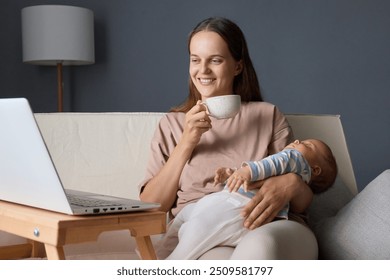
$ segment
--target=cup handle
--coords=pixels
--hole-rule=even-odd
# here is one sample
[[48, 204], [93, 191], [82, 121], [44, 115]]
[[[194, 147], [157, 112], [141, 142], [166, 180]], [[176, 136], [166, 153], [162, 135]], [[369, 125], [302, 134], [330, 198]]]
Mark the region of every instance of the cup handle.
[[206, 109], [207, 114], [210, 115], [210, 113], [206, 102], [201, 101], [199, 104], [204, 106]]

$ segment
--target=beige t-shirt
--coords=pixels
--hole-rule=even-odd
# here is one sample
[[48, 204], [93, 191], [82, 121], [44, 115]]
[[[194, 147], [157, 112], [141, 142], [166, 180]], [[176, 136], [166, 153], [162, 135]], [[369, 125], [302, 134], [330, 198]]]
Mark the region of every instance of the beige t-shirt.
[[[211, 117], [212, 129], [203, 134], [199, 143], [194, 150], [190, 159], [186, 164], [182, 172], [177, 193], [177, 200], [171, 211], [174, 216], [187, 204], [195, 202], [205, 195], [213, 192], [220, 191], [219, 187], [214, 187], [213, 180], [216, 169], [220, 167], [239, 167], [243, 161], [249, 161], [258, 160], [283, 149], [292, 139], [292, 131], [285, 117], [274, 105], [264, 102], [251, 102], [242, 104], [240, 112], [234, 118], [219, 120]], [[161, 120], [151, 142], [151, 152], [146, 172], [145, 179], [140, 186], [144, 186], [148, 181], [156, 175], [166, 162], [182, 136], [185, 113], [168, 113]]]

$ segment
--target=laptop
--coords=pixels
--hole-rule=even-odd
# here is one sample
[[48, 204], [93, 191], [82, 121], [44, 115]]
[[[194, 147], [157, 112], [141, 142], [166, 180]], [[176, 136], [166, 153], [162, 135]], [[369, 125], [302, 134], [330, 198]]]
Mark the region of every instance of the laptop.
[[0, 200], [21, 204], [71, 215], [91, 215], [124, 212], [140, 211], [160, 208], [160, 204], [143, 202], [138, 200], [127, 199], [64, 188], [58, 174], [37, 124], [32, 110], [27, 99], [23, 98], [5, 98], [0, 100]]

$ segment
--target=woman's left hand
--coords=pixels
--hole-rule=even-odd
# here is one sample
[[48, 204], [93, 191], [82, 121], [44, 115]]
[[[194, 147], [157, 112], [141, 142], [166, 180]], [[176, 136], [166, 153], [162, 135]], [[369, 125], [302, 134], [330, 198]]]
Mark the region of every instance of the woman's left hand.
[[303, 212], [310, 204], [313, 195], [310, 189], [297, 174], [290, 173], [288, 174], [271, 177], [262, 181], [253, 182], [259, 190], [251, 200], [243, 209], [241, 213], [245, 219], [244, 226], [249, 229], [253, 229], [270, 222], [274, 219], [280, 210], [290, 201], [290, 210], [295, 210], [295, 212]]

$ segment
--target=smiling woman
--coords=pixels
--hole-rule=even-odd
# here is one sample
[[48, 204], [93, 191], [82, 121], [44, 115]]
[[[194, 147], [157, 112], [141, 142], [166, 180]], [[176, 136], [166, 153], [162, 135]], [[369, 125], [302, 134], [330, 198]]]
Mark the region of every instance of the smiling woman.
[[217, 33], [208, 31], [201, 31], [193, 36], [190, 45], [190, 55], [191, 59], [190, 64], [189, 71], [192, 82], [200, 92], [202, 100], [211, 97], [223, 95], [233, 94], [233, 85], [234, 77], [241, 73], [242, 69], [242, 60], [236, 61], [232, 56], [225, 41]]
[[[220, 63], [228, 57], [241, 66], [240, 73], [234, 76], [232, 92], [226, 92], [223, 94], [235, 94], [240, 95], [243, 102], [256, 101], [263, 101], [261, 94], [257, 76], [250, 57], [245, 37], [241, 30], [236, 24], [229, 20], [222, 18], [209, 18], [199, 23], [192, 31], [189, 36], [188, 43], [188, 51], [190, 55], [190, 69], [189, 90], [189, 95], [187, 99], [183, 104], [172, 109], [172, 111], [179, 112], [187, 112], [203, 97], [200, 93], [192, 79], [191, 70], [192, 63], [200, 63], [198, 55], [195, 50], [191, 50], [191, 45], [195, 45], [192, 38], [200, 33], [206, 33], [210, 38], [208, 39], [218, 38], [217, 42], [210, 40], [206, 40], [198, 41], [198, 43], [204, 43], [203, 48], [210, 57], [209, 63], [216, 64]], [[214, 53], [210, 50], [206, 50], [208, 46], [213, 47]], [[209, 80], [204, 80], [204, 82], [212, 82]], [[223, 47], [222, 49], [217, 47]]]
[[[174, 219], [168, 230], [174, 233], [166, 244], [156, 249], [160, 258], [165, 258], [180, 242], [175, 225], [180, 225], [184, 222], [182, 229], [190, 229], [186, 222], [188, 218], [196, 214], [192, 212], [194, 204], [204, 196], [221, 190], [221, 184], [214, 186], [214, 171], [221, 166], [240, 166], [243, 161], [250, 159], [260, 159], [282, 150], [292, 139], [291, 129], [286, 119], [276, 106], [262, 101], [257, 77], [250, 58], [244, 35], [238, 26], [230, 20], [222, 18], [209, 18], [199, 23], [190, 34], [188, 44], [190, 60], [189, 71], [189, 94], [187, 100], [162, 118], [152, 140], [150, 157], [144, 181], [140, 185], [141, 192], [140, 197], [143, 201], [160, 202], [162, 211], [167, 211]], [[311, 259], [317, 257], [317, 244], [314, 235], [304, 223], [300, 214], [310, 205], [312, 193], [308, 185], [296, 174], [286, 174], [266, 179], [254, 197], [241, 208], [243, 219], [242, 226], [251, 230], [240, 240], [230, 246], [230, 255], [218, 256], [219, 259]], [[218, 119], [209, 114], [201, 103], [212, 97], [231, 94], [240, 96], [242, 104], [238, 113], [230, 118]], [[290, 205], [289, 220], [274, 221], [277, 214], [289, 201]]]

